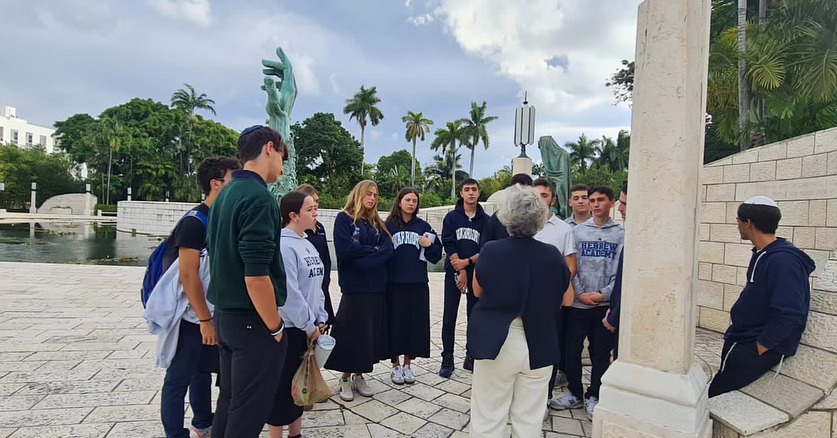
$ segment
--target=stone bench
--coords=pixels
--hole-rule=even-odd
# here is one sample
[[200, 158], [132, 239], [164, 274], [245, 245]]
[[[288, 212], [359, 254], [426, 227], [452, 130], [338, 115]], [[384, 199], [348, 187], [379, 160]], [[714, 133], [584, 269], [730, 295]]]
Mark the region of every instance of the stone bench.
[[[796, 355], [785, 359], [780, 369], [775, 368], [755, 382], [740, 390], [720, 395], [709, 400], [711, 417], [714, 421], [713, 434], [714, 438], [769, 437], [832, 438], [837, 436], [837, 328], [837, 290], [829, 290], [834, 287], [833, 276], [837, 276], [837, 260], [831, 258], [820, 273], [821, 281], [815, 281], [812, 292], [811, 309], [807, 327]], [[716, 337], [714, 344], [714, 362], [709, 361], [698, 349], [698, 354], [711, 364], [712, 372], [716, 374], [720, 359], [721, 334], [704, 330], [698, 330], [698, 344], [707, 344], [700, 341], [700, 337]]]

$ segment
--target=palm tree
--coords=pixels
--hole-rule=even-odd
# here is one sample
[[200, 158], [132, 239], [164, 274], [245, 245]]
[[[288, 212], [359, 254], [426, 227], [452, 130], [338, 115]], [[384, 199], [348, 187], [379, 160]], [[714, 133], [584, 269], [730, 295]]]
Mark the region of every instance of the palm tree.
[[119, 152], [123, 142], [124, 130], [123, 126], [117, 119], [111, 118], [104, 118], [94, 125], [94, 141], [97, 146], [102, 147], [106, 147], [108, 151], [107, 180], [107, 189], [105, 197], [105, 203], [110, 205], [110, 193], [111, 175], [113, 156], [114, 151]]
[[[191, 175], [192, 171], [191, 153], [192, 145], [192, 134], [194, 127], [198, 121], [194, 111], [198, 109], [210, 112], [214, 115], [217, 115], [213, 105], [215, 104], [214, 100], [208, 98], [205, 93], [198, 94], [190, 84], [184, 82], [184, 86], [189, 90], [179, 89], [172, 94], [171, 101], [171, 106], [186, 113], [187, 117], [184, 124], [185, 126], [185, 153], [186, 157], [187, 173]], [[181, 156], [181, 172], [183, 166]]]
[[461, 153], [454, 156], [450, 154], [436, 154], [433, 158], [433, 163], [427, 166], [424, 173], [427, 180], [427, 185], [430, 190], [438, 193], [446, 191], [447, 180], [453, 170], [456, 181], [463, 181], [470, 176], [461, 169], [460, 161], [461, 159]]
[[582, 173], [587, 171], [589, 162], [595, 158], [596, 150], [599, 140], [589, 141], [585, 134], [581, 134], [578, 141], [565, 143], [564, 147], [570, 151], [570, 158], [573, 165]]
[[[444, 155], [457, 156], [458, 149], [462, 142], [468, 140], [467, 133], [462, 127], [462, 121], [458, 120], [453, 122], [447, 122], [446, 128], [437, 129], [435, 133], [435, 138], [431, 146], [433, 150], [441, 150]], [[450, 169], [451, 184], [452, 182], [450, 199], [456, 198], [455, 166]]]
[[189, 90], [179, 89], [171, 96], [171, 106], [177, 109], [183, 110], [192, 117], [196, 109], [206, 110], [214, 115], [217, 115], [213, 105], [216, 103], [211, 99], [209, 99], [205, 93], [197, 94], [194, 88], [189, 83], [184, 83], [184, 86]]
[[344, 114], [349, 114], [349, 120], [355, 119], [360, 126], [361, 130], [361, 147], [364, 151], [364, 161], [365, 159], [365, 131], [367, 123], [367, 119], [373, 126], [377, 126], [384, 117], [381, 111], [375, 106], [382, 101], [377, 95], [377, 90], [374, 86], [368, 89], [363, 86], [361, 86], [359, 91], [351, 98], [346, 100], [346, 104], [343, 110]]
[[749, 136], [742, 135], [747, 131], [747, 126], [749, 123], [749, 107], [750, 97], [749, 86], [747, 78], [747, 64], [745, 56], [747, 47], [746, 28], [747, 30], [747, 0], [738, 0], [738, 49], [739, 53], [738, 68], [739, 123], [739, 129], [742, 134], [740, 138], [740, 150], [745, 150], [750, 146]]
[[486, 150], [488, 149], [490, 142], [487, 130], [487, 124], [497, 119], [497, 116], [486, 116], [487, 103], [484, 101], [480, 106], [475, 102], [471, 102], [470, 118], [460, 120], [465, 124], [464, 129], [468, 140], [464, 143], [466, 147], [470, 149], [471, 153], [470, 158], [469, 175], [473, 175], [475, 150], [477, 145], [481, 142]]
[[406, 140], [412, 142], [412, 158], [410, 183], [411, 187], [415, 187], [415, 174], [416, 152], [416, 143], [419, 138], [423, 142], [430, 131], [430, 126], [432, 126], [434, 122], [427, 118], [425, 118], [421, 112], [417, 113], [408, 110], [408, 114], [402, 118], [406, 128], [405, 136]]

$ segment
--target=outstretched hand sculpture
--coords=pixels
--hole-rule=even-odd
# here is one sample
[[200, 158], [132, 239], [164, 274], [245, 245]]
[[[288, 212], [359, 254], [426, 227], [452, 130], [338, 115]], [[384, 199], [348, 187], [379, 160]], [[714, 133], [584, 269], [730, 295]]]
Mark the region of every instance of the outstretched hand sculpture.
[[269, 117], [269, 126], [280, 133], [288, 149], [288, 158], [284, 168], [284, 175], [277, 183], [270, 185], [269, 190], [278, 199], [285, 194], [295, 189], [297, 185], [296, 166], [296, 153], [293, 143], [293, 138], [290, 132], [290, 117], [297, 95], [297, 88], [292, 66], [282, 48], [278, 47], [276, 51], [279, 61], [263, 59], [264, 84], [261, 88], [267, 93], [268, 100], [266, 110]]

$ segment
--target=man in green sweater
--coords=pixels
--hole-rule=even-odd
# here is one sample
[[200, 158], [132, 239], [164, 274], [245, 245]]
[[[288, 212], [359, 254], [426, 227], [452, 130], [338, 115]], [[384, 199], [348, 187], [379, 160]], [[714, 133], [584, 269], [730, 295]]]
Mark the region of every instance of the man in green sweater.
[[238, 438], [258, 437], [269, 414], [278, 385], [287, 345], [283, 335], [284, 324], [279, 316], [278, 307], [284, 304], [286, 297], [285, 274], [279, 246], [281, 223], [278, 205], [266, 185], [275, 182], [283, 173], [284, 162], [287, 158], [287, 149], [279, 133], [268, 127], [254, 126], [244, 130], [239, 137], [237, 148], [244, 169], [233, 171], [232, 180], [221, 193], [210, 211], [207, 241], [211, 272], [207, 298], [215, 307], [215, 321], [220, 353], [220, 392], [212, 427], [213, 438], [233, 437]]

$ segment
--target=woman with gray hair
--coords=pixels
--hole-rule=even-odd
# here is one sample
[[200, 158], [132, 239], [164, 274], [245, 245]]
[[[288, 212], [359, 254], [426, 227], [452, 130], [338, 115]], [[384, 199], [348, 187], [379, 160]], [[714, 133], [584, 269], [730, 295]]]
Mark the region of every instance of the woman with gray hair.
[[468, 350], [475, 360], [471, 399], [471, 436], [503, 438], [507, 419], [511, 422], [512, 437], [540, 437], [549, 381], [553, 364], [558, 362], [559, 349], [556, 328], [556, 317], [561, 305], [562, 295], [569, 285], [570, 273], [559, 250], [555, 246], [537, 241], [533, 237], [545, 224], [549, 216], [549, 209], [539, 198], [538, 192], [530, 187], [512, 187], [500, 207], [498, 217], [508, 230], [509, 238], [489, 242], [481, 249], [480, 262], [476, 267], [473, 282], [474, 294], [481, 298], [472, 311], [467, 330]]

